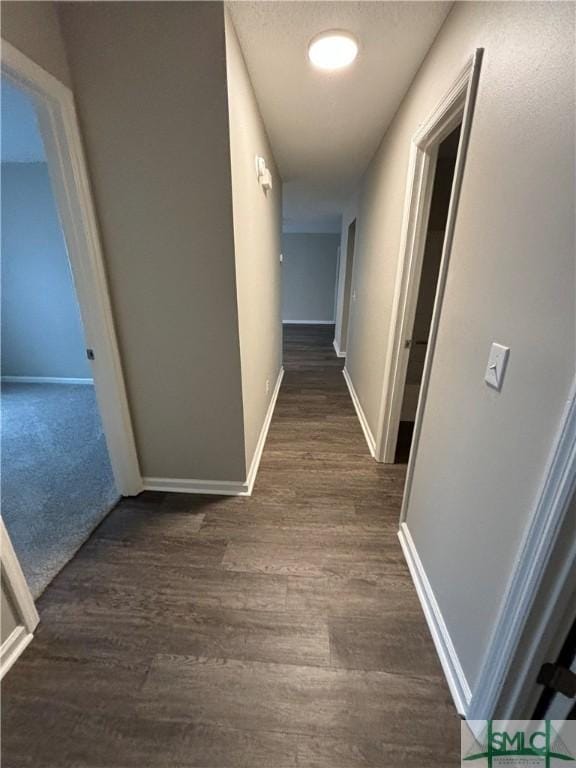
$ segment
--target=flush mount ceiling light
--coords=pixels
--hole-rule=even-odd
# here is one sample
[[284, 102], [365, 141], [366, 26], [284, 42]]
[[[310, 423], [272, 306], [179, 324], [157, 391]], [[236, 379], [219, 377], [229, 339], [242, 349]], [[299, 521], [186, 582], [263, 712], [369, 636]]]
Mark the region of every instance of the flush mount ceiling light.
[[308, 55], [311, 62], [317, 67], [324, 70], [336, 70], [344, 68], [350, 65], [356, 58], [358, 51], [358, 45], [356, 40], [350, 33], [338, 30], [331, 30], [320, 34], [313, 38], [308, 47]]

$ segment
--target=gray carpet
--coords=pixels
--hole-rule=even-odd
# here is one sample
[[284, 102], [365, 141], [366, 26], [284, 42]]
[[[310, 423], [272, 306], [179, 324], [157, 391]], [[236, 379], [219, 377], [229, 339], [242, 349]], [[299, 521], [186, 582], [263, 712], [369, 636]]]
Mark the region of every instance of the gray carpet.
[[2, 383], [2, 446], [1, 469], [2, 515], [34, 597], [38, 597], [58, 572], [70, 559], [119, 498], [113, 476], [92, 386], [72, 385], [12, 384]]

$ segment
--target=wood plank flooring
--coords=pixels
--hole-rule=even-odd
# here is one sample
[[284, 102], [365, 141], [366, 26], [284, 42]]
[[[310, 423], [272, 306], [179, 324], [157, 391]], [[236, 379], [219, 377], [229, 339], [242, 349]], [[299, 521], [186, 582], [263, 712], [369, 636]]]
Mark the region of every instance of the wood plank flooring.
[[370, 457], [341, 373], [342, 363], [332, 351], [332, 326], [285, 326], [285, 376], [252, 498], [214, 497], [151, 493], [121, 502], [39, 600], [41, 623], [34, 641], [3, 682], [2, 765], [8, 768], [263, 768], [449, 767], [459, 765], [459, 724], [396, 535], [406, 467], [377, 465]]

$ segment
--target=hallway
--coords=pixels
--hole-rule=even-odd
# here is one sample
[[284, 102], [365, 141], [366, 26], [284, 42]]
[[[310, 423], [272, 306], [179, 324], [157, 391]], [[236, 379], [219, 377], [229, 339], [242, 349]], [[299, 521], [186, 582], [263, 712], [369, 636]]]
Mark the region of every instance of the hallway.
[[254, 768], [390, 766], [442, 768], [459, 764], [459, 723], [396, 536], [405, 467], [380, 465], [371, 460], [332, 345], [333, 326], [285, 326], [285, 376], [252, 497], [214, 497], [151, 493], [121, 502], [44, 593], [37, 606], [42, 620], [33, 642], [3, 683], [3, 762], [8, 767], [175, 768]]

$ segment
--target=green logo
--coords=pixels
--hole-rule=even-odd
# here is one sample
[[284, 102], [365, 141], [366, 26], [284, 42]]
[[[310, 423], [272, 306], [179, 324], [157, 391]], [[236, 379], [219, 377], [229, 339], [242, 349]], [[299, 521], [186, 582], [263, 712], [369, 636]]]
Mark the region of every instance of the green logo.
[[[576, 761], [575, 758], [549, 720], [538, 723], [527, 723], [532, 727], [515, 727], [521, 721], [509, 721], [506, 728], [500, 728], [496, 725], [499, 721], [488, 720], [479, 734], [473, 737], [473, 743], [461, 760], [465, 762], [485, 759], [488, 768], [498, 765], [509, 765], [520, 766], [539, 765], [550, 768], [553, 760]], [[524, 761], [505, 759], [503, 758], [525, 758]]]

